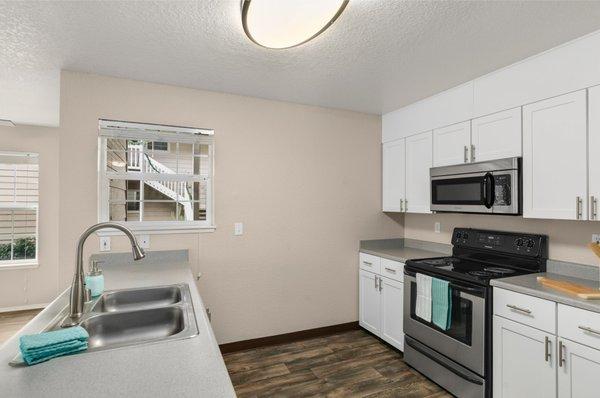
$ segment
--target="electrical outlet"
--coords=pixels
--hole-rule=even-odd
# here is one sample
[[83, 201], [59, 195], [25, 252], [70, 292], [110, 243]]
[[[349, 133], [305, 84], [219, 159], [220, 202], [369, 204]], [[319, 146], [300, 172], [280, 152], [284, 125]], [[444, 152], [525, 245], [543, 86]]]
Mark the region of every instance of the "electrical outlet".
[[108, 236], [103, 236], [105, 237], [100, 237], [100, 251], [110, 251], [111, 249], [111, 238]]
[[239, 222], [238, 222], [234, 224], [234, 235], [236, 236], [243, 235], [243, 223]]
[[149, 249], [150, 247], [150, 236], [148, 235], [140, 235], [136, 237], [136, 238], [141, 248], [145, 249]]
[[595, 242], [600, 244], [600, 234], [592, 234], [592, 242]]
[[435, 233], [440, 233], [441, 231], [441, 223], [439, 222], [435, 222], [434, 225], [434, 229]]

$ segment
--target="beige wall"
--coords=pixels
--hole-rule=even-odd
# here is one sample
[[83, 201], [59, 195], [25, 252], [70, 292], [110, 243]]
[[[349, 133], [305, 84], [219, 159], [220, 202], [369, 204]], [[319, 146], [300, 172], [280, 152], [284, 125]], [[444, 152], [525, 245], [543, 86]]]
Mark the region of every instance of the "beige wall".
[[39, 152], [39, 215], [39, 266], [35, 268], [15, 270], [0, 269], [0, 308], [21, 308], [49, 303], [58, 293], [59, 284], [58, 271], [59, 219], [58, 211], [59, 207], [59, 139], [56, 129], [25, 126], [21, 126], [14, 128], [0, 127], [0, 151]]
[[[203, 272], [199, 287], [206, 304], [211, 308], [215, 333], [222, 343], [357, 320], [357, 251], [359, 239], [402, 237], [402, 225], [380, 212], [380, 116], [286, 103], [63, 71], [61, 88], [60, 172], [60, 286], [67, 286], [72, 277], [76, 239], [85, 228], [97, 221], [97, 122], [99, 118], [211, 128], [215, 130], [215, 219], [218, 229], [213, 233], [151, 236], [151, 249], [189, 249], [194, 270]], [[233, 236], [233, 222], [244, 222], [244, 236]], [[123, 238], [113, 239], [113, 251], [127, 250]], [[94, 237], [86, 246], [87, 254], [98, 250], [98, 240]]]
[[[591, 240], [592, 233], [600, 233], [600, 223], [595, 222], [524, 219], [520, 217], [479, 215], [447, 214], [406, 214], [404, 225], [406, 238], [418, 239], [444, 243], [449, 243], [451, 236], [454, 227], [469, 227], [485, 229], [491, 229], [545, 234], [549, 236], [549, 257], [558, 260], [595, 265], [599, 265], [600, 261], [586, 246]], [[434, 222], [441, 222], [441, 233], [434, 233]]]

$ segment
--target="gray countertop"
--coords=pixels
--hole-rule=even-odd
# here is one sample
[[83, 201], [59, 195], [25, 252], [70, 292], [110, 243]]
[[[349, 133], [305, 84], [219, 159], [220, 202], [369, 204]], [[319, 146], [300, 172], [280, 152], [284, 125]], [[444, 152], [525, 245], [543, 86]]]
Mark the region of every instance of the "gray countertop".
[[371, 240], [361, 241], [359, 251], [365, 253], [392, 260], [402, 262], [413, 259], [445, 256], [451, 254], [451, 246], [447, 245], [409, 239], [383, 239], [381, 240]]
[[494, 279], [490, 282], [492, 286], [509, 290], [572, 306], [600, 313], [600, 300], [586, 300], [580, 299], [575, 296], [547, 287], [537, 281], [537, 276], [544, 276], [553, 279], [571, 282], [591, 287], [598, 288], [599, 284], [598, 280], [594, 281], [586, 279], [581, 279], [559, 274], [551, 273], [538, 273], [498, 279]]
[[171, 396], [186, 397], [235, 397], [235, 393], [205, 311], [205, 307], [198, 292], [188, 262], [168, 263], [141, 262], [133, 264], [121, 265], [112, 264], [104, 267], [106, 290], [114, 289], [185, 283], [189, 285], [199, 332], [198, 336], [189, 339], [138, 345], [109, 350], [84, 353], [54, 359], [34, 366], [17, 368], [10, 367], [8, 363], [18, 351], [18, 336], [25, 334], [39, 333], [68, 304], [68, 289], [0, 348], [0, 395], [7, 397], [145, 397]]

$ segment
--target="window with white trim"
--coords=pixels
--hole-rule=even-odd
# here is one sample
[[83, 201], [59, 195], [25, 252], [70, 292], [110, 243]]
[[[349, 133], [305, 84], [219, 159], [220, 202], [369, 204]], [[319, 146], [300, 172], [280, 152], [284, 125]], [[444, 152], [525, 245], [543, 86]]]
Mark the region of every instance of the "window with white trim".
[[9, 152], [0, 152], [0, 267], [29, 264], [37, 264], [38, 220], [38, 190], [39, 172], [38, 155], [33, 153]]
[[100, 221], [111, 221], [122, 222], [135, 230], [167, 230], [213, 228], [212, 183], [214, 144], [212, 130], [103, 120], [99, 120], [99, 139], [100, 157], [99, 178], [99, 209]]

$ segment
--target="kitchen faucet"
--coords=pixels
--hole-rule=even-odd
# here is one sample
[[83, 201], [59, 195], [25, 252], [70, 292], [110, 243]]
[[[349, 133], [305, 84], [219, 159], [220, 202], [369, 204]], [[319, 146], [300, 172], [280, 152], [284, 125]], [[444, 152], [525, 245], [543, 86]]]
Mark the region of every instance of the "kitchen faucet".
[[69, 316], [61, 326], [66, 327], [76, 325], [83, 313], [85, 298], [85, 288], [83, 264], [83, 249], [85, 241], [92, 233], [101, 229], [112, 228], [122, 231], [131, 241], [133, 257], [136, 261], [144, 258], [145, 254], [143, 250], [139, 245], [131, 230], [120, 224], [112, 222], [102, 222], [94, 225], [90, 227], [80, 236], [77, 247], [77, 263], [70, 294], [70, 305]]

